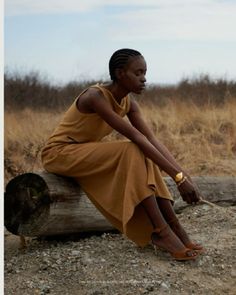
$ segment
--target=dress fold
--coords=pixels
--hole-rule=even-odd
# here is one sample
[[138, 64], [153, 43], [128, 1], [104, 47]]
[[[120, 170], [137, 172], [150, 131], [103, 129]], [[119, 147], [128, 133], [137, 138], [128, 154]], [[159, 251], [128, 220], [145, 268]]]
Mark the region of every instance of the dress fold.
[[[81, 113], [76, 106], [76, 101], [81, 96], [78, 96], [75, 101], [66, 113], [58, 127], [49, 139], [42, 151], [42, 162], [45, 169], [50, 172], [74, 178], [80, 185], [91, 201], [111, 224], [139, 246], [144, 246], [149, 243], [152, 230], [152, 225], [141, 203], [146, 198], [152, 195], [172, 200], [172, 198], [159, 169], [150, 159], [146, 158], [137, 145], [129, 141], [102, 141], [106, 135], [107, 135], [113, 130], [100, 116], [94, 113], [90, 114]], [[123, 117], [128, 113], [130, 106], [130, 100], [129, 96], [125, 97], [119, 106], [109, 91], [101, 85], [95, 85], [91, 87], [96, 87], [101, 90], [110, 106], [116, 113]]]

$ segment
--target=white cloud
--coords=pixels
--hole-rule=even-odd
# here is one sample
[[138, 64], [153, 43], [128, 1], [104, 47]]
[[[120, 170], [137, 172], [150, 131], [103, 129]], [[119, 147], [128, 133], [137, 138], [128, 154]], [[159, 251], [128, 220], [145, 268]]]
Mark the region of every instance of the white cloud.
[[[94, 10], [97, 8], [109, 6], [129, 6], [129, 10], [121, 12], [116, 11], [114, 14], [110, 11], [109, 15], [104, 16], [110, 24], [108, 30], [111, 38], [121, 41], [144, 40], [187, 40], [210, 41], [229, 41], [236, 40], [236, 1], [206, 0], [145, 0], [83, 0], [43, 0], [39, 1], [31, 0], [5, 0], [5, 7], [6, 16], [10, 15], [27, 14], [47, 14], [52, 13], [56, 14], [69, 13], [76, 13], [84, 11]], [[133, 5], [134, 9], [130, 9]]]
[[[171, 1], [167, 1], [167, 3], [162, 2], [162, 4], [158, 7], [150, 9], [135, 10], [131, 12], [125, 12], [119, 15], [115, 16], [115, 21], [121, 23], [122, 27], [110, 27], [110, 35], [119, 40], [137, 40], [141, 41], [150, 40], [185, 40], [208, 41], [236, 41], [236, 17], [236, 3], [230, 3], [215, 1], [177, 1], [179, 5], [169, 5]], [[180, 5], [180, 3], [185, 3], [185, 5]], [[113, 17], [113, 24], [114, 22], [114, 15]]]
[[92, 9], [97, 7], [107, 1], [100, 0], [102, 1], [88, 0], [83, 1], [75, 0], [43, 0], [39, 1], [31, 0], [5, 0], [5, 12], [7, 16], [18, 15], [27, 14], [25, 15], [34, 14], [49, 14], [51, 13], [56, 14], [71, 13], [84, 11]]
[[156, 6], [156, 0], [148, 0], [144, 2], [143, 0], [132, 0], [128, 1], [124, 0], [80, 0], [43, 0], [39, 1], [31, 0], [5, 0], [5, 11], [7, 16], [13, 15], [28, 14], [47, 14], [51, 13], [55, 14], [64, 13], [74, 13], [78, 12], [87, 11], [101, 7], [106, 6], [143, 6], [152, 5]]
[[155, 8], [156, 7], [184, 6], [189, 4], [189, 2], [194, 5], [198, 3], [198, 5], [210, 2], [216, 2], [216, 0], [178, 0], [128, 0], [83, 0], [44, 0], [38, 1], [32, 0], [5, 0], [5, 11], [7, 16], [11, 15], [28, 14], [37, 14], [60, 13], [72, 13], [90, 10], [100, 7], [106, 6], [110, 6], [149, 7], [151, 6]]

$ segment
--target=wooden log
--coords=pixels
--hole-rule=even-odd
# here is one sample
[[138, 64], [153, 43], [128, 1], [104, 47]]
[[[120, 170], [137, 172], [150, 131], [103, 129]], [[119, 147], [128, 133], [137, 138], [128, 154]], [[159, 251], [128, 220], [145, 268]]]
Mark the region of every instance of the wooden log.
[[[199, 190], [203, 199], [207, 201], [221, 205], [226, 206], [232, 205], [232, 206], [236, 205], [236, 176], [196, 176], [192, 178]], [[181, 211], [189, 205], [183, 201], [177, 189], [176, 185], [170, 177], [165, 179], [167, 183], [169, 189], [175, 200], [174, 208], [177, 213]]]
[[[37, 236], [45, 236], [76, 233], [91, 231], [102, 231], [115, 229], [113, 227], [96, 208], [76, 182], [72, 179], [51, 174], [43, 171], [36, 173], [25, 173], [14, 178], [7, 184], [5, 193], [4, 216], [5, 227], [13, 234], [32, 237]], [[198, 186], [205, 199], [211, 202], [218, 203], [226, 203], [232, 205], [236, 205], [236, 177], [225, 176], [221, 177], [193, 177], [193, 179]], [[175, 200], [175, 208], [177, 211], [187, 206], [181, 199], [175, 184], [171, 178], [166, 177], [165, 180]]]

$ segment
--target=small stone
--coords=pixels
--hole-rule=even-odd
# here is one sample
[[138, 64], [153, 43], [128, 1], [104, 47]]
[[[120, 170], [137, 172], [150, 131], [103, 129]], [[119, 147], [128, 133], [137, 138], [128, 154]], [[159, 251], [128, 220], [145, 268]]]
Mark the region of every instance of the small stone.
[[154, 287], [151, 285], [150, 285], [146, 287], [146, 290], [150, 292], [154, 291]]
[[162, 282], [160, 286], [165, 289], [169, 289], [169, 286], [164, 282]]
[[41, 264], [39, 267], [40, 270], [47, 270], [48, 269], [48, 265], [46, 264]]
[[42, 295], [50, 293], [50, 286], [46, 285], [42, 285], [41, 287], [40, 285], [40, 294]]
[[209, 205], [204, 205], [206, 204], [202, 205], [202, 209], [205, 211], [207, 211], [211, 208], [210, 207]]
[[50, 263], [48, 262], [50, 261], [46, 258], [43, 258], [42, 262], [46, 264]]
[[203, 266], [204, 265], [204, 261], [203, 260], [199, 260], [198, 262], [198, 266]]
[[103, 292], [99, 290], [94, 290], [96, 291], [91, 291], [93, 292], [89, 294], [93, 295], [103, 295], [104, 293]]
[[232, 270], [230, 274], [232, 278], [236, 278], [236, 270]]
[[80, 251], [78, 250], [73, 250], [71, 253], [72, 256], [79, 256], [80, 255]]

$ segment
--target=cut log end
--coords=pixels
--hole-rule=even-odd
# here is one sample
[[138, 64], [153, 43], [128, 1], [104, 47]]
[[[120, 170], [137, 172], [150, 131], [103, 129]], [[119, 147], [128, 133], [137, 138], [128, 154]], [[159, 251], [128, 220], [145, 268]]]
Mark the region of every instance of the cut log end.
[[28, 220], [35, 213], [40, 214], [41, 208], [50, 203], [50, 198], [48, 192], [48, 188], [46, 183], [43, 178], [36, 174], [30, 173], [26, 173], [16, 177], [9, 182], [6, 187], [6, 191], [4, 197], [4, 220], [5, 226], [8, 230], [14, 234], [18, 234], [18, 230], [20, 225]]

